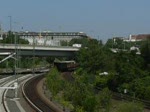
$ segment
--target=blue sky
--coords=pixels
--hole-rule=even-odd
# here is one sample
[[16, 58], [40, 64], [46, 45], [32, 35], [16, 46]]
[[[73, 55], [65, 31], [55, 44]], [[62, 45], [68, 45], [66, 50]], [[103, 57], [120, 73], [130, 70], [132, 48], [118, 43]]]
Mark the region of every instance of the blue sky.
[[149, 26], [150, 20], [150, 0], [1, 0], [0, 5], [0, 22], [2, 26], [5, 31], [9, 30], [9, 17], [7, 16], [12, 16], [12, 20], [13, 30], [22, 30], [21, 28], [22, 26], [24, 31], [41, 31], [45, 30], [54, 31], [74, 31], [74, 32], [78, 31], [87, 33], [87, 34], [99, 39], [106, 40], [109, 38], [116, 36], [127, 36], [133, 34], [150, 33], [150, 24]]

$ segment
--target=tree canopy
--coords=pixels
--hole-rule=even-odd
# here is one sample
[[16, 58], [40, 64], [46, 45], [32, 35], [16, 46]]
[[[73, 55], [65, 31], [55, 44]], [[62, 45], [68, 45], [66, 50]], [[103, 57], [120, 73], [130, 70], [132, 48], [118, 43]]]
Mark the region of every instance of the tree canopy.
[[2, 41], [1, 42], [1, 43], [14, 44], [15, 44], [15, 37], [16, 39], [16, 43], [19, 44], [29, 44], [28, 40], [23, 39], [18, 36], [17, 34], [13, 34], [13, 32], [8, 32], [8, 33], [7, 37], [6, 35], [4, 36]]

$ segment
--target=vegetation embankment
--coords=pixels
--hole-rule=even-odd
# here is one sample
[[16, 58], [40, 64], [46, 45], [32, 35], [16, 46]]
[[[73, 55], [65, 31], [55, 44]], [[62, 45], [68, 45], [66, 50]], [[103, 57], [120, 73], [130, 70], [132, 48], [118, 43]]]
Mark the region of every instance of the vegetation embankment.
[[[139, 98], [145, 100], [150, 100], [149, 95], [149, 90], [150, 86], [149, 82], [150, 74], [150, 66], [149, 68], [150, 60], [149, 61], [150, 53], [150, 40], [139, 42], [140, 47], [141, 55], [137, 55], [135, 50], [130, 50], [131, 45], [134, 45], [138, 43], [125, 43], [127, 48], [125, 52], [125, 47], [120, 44], [124, 43], [122, 40], [116, 40], [115, 46], [119, 47], [120, 51], [114, 54], [110, 49], [109, 40], [104, 46], [101, 41], [94, 40], [88, 39], [80, 39], [80, 44], [82, 44], [82, 47], [74, 59], [79, 63], [80, 67], [77, 71], [74, 72], [73, 76], [75, 80], [72, 82], [64, 81], [56, 71], [55, 67], [54, 70], [56, 73], [55, 75], [51, 75], [54, 73], [50, 73], [47, 77], [47, 83], [50, 91], [54, 91], [52, 95], [55, 97], [59, 97], [64, 104], [69, 106], [69, 107], [76, 112], [89, 111], [87, 112], [108, 111], [106, 112], [115, 110], [119, 112], [119, 109], [126, 108], [124, 107], [129, 106], [129, 111], [133, 112], [137, 110], [141, 112], [143, 108], [141, 104], [131, 103], [125, 103], [118, 105], [117, 109], [113, 108], [111, 97], [112, 96], [110, 91], [118, 92], [119, 93], [128, 95], [132, 97]], [[95, 87], [101, 88], [101, 91], [99, 93], [95, 94]], [[74, 39], [70, 42], [74, 43], [79, 42]], [[107, 72], [109, 74], [103, 74]], [[135, 106], [139, 104], [141, 106]], [[124, 93], [125, 89], [127, 91]]]
[[52, 68], [48, 75], [47, 74], [46, 82], [51, 93], [53, 101], [55, 101], [61, 104], [65, 109], [69, 109], [70, 111], [79, 112], [122, 112], [119, 110], [122, 110], [127, 107], [128, 107], [128, 110], [139, 110], [136, 112], [142, 112], [143, 108], [142, 104], [138, 103], [131, 102], [130, 104], [129, 102], [123, 103], [119, 103], [115, 101], [112, 100], [112, 96], [111, 92], [108, 88], [104, 88], [100, 91], [98, 93], [95, 89], [95, 88], [92, 83], [92, 80], [89, 80], [89, 77], [87, 73], [82, 73], [82, 75], [78, 75], [81, 74], [81, 70], [75, 71], [77, 72], [73, 74], [74, 80], [75, 81], [70, 81], [72, 82], [63, 79], [60, 72], [58, 72], [57, 68]]
[[106, 88], [101, 91], [101, 92], [96, 95], [95, 94], [94, 88], [92, 84], [86, 82], [87, 74], [85, 74], [81, 76], [79, 76], [79, 72], [81, 71], [77, 71], [74, 75], [73, 73], [74, 81], [68, 81], [64, 80], [60, 74], [60, 72], [58, 72], [57, 68], [52, 68], [48, 75], [47, 74], [47, 79], [46, 81], [54, 99], [55, 100], [64, 106], [64, 107], [77, 112], [81, 111], [81, 112], [85, 111], [94, 112], [93, 110], [100, 110], [102, 106], [103, 107], [106, 109], [110, 109], [108, 107], [110, 104], [111, 95], [110, 91]]
[[[125, 88], [127, 91], [126, 95], [134, 96], [134, 97], [146, 100], [150, 100], [150, 99], [147, 94], [149, 94], [150, 82], [149, 84], [150, 72], [150, 40], [142, 41], [143, 42], [138, 42], [140, 47], [141, 55], [137, 55], [136, 52], [138, 51], [134, 50], [126, 49], [128, 51], [124, 51], [124, 47], [123, 49], [116, 53], [114, 53], [110, 51], [110, 47], [108, 46], [109, 40], [104, 46], [102, 43], [95, 40], [90, 40], [87, 48], [82, 48], [77, 55], [76, 59], [79, 63], [82, 70], [87, 72], [89, 76], [95, 77], [92, 79], [96, 86], [100, 86], [98, 87], [103, 88], [107, 87], [112, 91], [122, 93], [124, 93]], [[130, 45], [134, 45], [138, 43], [126, 43], [127, 48], [133, 47]], [[116, 39], [116, 43], [118, 47], [122, 45], [123, 41], [119, 40], [117, 41], [121, 42], [119, 43], [118, 44]], [[103, 72], [108, 72], [108, 75], [100, 75], [100, 73], [105, 73]]]

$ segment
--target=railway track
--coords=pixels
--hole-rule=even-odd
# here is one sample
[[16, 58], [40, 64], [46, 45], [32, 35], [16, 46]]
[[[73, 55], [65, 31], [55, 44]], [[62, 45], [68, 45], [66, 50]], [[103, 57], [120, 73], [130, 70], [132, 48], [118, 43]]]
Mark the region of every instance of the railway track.
[[[150, 101], [148, 101], [136, 98], [132, 97], [128, 95], [122, 94], [123, 93], [112, 92], [112, 98], [116, 100], [120, 100], [121, 102], [121, 100], [128, 101], [138, 102], [143, 104], [146, 109], [150, 109]], [[99, 92], [101, 89], [102, 88], [96, 87], [96, 88]]]
[[38, 82], [45, 76], [43, 75], [39, 75], [39, 76], [32, 78], [25, 83], [22, 87], [23, 96], [24, 96], [27, 101], [35, 110], [35, 111], [40, 112], [55, 112], [55, 110], [54, 110], [46, 103], [42, 100], [41, 99], [38, 94], [37, 92], [37, 88], [36, 90]]
[[119, 100], [131, 101], [136, 102], [142, 103], [146, 109], [150, 109], [150, 101], [148, 101], [136, 98], [123, 94], [113, 92], [112, 94], [114, 99]]

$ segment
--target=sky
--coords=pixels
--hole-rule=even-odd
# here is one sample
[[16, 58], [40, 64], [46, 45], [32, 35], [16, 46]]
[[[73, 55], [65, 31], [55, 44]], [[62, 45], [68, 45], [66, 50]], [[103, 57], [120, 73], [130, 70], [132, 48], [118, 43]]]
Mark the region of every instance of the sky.
[[0, 0], [0, 23], [4, 31], [10, 30], [10, 15], [12, 19], [12, 29], [15, 31], [38, 31], [71, 32], [84, 32], [86, 33], [94, 38], [100, 39], [105, 41], [109, 38], [116, 37], [127, 37], [131, 34], [145, 34], [150, 33], [150, 0]]

